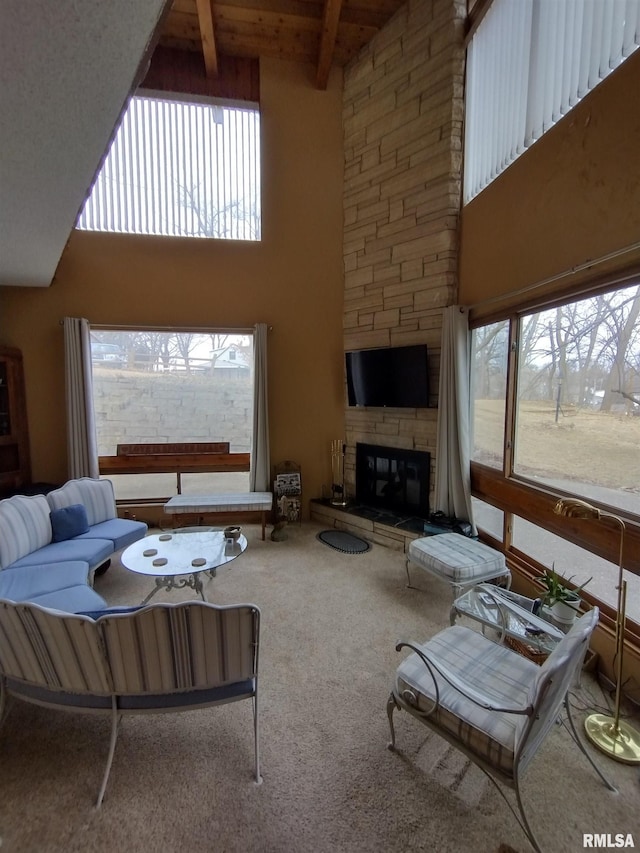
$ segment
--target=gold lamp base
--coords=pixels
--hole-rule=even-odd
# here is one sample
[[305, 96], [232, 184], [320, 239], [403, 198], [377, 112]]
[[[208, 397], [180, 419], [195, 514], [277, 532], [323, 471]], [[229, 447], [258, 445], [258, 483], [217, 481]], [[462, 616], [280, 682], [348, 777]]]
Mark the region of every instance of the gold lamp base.
[[587, 717], [585, 721], [585, 731], [588, 738], [595, 746], [614, 760], [628, 764], [640, 764], [640, 733], [627, 723], [619, 720], [617, 727], [614, 718], [604, 714], [596, 713]]

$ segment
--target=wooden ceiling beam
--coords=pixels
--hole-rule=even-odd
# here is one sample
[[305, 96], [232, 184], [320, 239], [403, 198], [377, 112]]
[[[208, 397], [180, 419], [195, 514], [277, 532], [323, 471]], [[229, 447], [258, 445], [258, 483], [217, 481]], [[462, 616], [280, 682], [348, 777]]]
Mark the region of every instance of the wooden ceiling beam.
[[327, 85], [334, 54], [340, 16], [342, 0], [325, 0], [319, 53], [316, 77], [316, 84], [319, 89], [325, 90]]
[[217, 76], [218, 70], [218, 63], [215, 36], [213, 13], [213, 0], [196, 0], [198, 19], [200, 30], [202, 47], [207, 77], [213, 77]]

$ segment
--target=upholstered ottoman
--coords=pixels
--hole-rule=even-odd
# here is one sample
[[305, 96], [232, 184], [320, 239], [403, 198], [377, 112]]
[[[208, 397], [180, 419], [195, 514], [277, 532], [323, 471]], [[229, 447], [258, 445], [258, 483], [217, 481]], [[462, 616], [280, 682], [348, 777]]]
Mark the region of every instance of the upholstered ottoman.
[[445, 533], [416, 539], [410, 543], [406, 565], [408, 586], [412, 587], [408, 564], [412, 563], [422, 569], [429, 572], [451, 584], [454, 598], [461, 594], [464, 589], [480, 582], [505, 577], [508, 589], [511, 581], [510, 572], [505, 563], [504, 555], [483, 543], [456, 533]]

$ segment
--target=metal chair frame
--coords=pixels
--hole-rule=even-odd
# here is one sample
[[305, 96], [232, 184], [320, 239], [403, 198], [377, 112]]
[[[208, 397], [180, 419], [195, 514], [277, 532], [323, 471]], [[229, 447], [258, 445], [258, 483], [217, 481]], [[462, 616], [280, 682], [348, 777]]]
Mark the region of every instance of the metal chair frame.
[[[431, 707], [425, 711], [418, 708], [418, 697], [408, 689], [400, 696], [394, 685], [387, 703], [387, 712], [390, 730], [389, 749], [396, 750], [396, 743], [393, 714], [396, 709], [404, 710], [441, 736], [481, 769], [503, 797], [536, 853], [543, 853], [526, 814], [520, 788], [521, 776], [543, 741], [554, 722], [563, 722], [559, 715], [563, 704], [567, 716], [569, 733], [606, 787], [613, 792], [618, 791], [605, 777], [578, 737], [568, 700], [570, 684], [584, 657], [588, 644], [588, 639], [597, 621], [597, 607], [583, 642], [584, 648], [563, 660], [557, 667], [552, 654], [549, 658], [549, 677], [541, 679], [533, 701], [525, 706], [497, 707], [491, 697], [464, 683], [455, 673], [447, 669], [433, 657], [428, 657], [417, 643], [401, 641], [396, 646], [396, 651], [409, 648], [420, 657], [433, 683], [434, 695]], [[514, 754], [512, 769], [513, 775], [505, 773], [471, 750], [455, 736], [438, 724], [432, 716], [441, 703], [440, 679], [447, 683], [470, 702], [489, 711], [527, 716], [528, 720]], [[514, 790], [518, 811], [514, 808], [499, 783]], [[478, 633], [479, 641], [492, 646], [497, 644]], [[447, 628], [440, 634], [444, 635], [454, 629]], [[505, 650], [511, 654], [518, 656], [516, 652]], [[561, 695], [555, 695], [559, 687]], [[568, 684], [564, 690], [563, 682]]]

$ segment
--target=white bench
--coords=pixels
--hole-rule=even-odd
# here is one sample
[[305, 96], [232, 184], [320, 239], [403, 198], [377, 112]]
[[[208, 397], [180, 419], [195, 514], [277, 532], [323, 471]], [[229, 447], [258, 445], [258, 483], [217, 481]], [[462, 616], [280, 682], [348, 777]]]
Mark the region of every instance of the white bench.
[[202, 515], [213, 513], [223, 513], [235, 516], [239, 514], [250, 513], [261, 513], [262, 541], [265, 537], [266, 512], [272, 510], [272, 492], [251, 492], [249, 493], [237, 493], [202, 495], [178, 495], [171, 498], [163, 507], [166, 514], [173, 516], [173, 525], [176, 526], [176, 516], [181, 514]]

